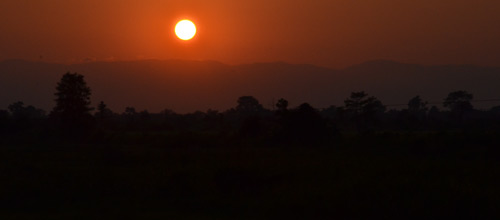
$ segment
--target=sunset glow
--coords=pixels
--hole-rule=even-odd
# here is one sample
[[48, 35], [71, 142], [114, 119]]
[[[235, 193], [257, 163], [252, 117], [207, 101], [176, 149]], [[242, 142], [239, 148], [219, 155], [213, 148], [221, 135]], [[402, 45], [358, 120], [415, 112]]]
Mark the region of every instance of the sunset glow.
[[177, 23], [175, 28], [175, 32], [178, 38], [185, 41], [190, 40], [195, 36], [196, 32], [196, 27], [194, 23], [192, 21], [188, 20], [182, 20]]
[[455, 218], [495, 219], [499, 216], [500, 192], [500, 0], [287, 0], [212, 0], [0, 0], [0, 204], [0, 220], [39, 216], [43, 219], [103, 218], [115, 216], [136, 216], [142, 219], [258, 219], [368, 219], [378, 215], [401, 219], [440, 216]]

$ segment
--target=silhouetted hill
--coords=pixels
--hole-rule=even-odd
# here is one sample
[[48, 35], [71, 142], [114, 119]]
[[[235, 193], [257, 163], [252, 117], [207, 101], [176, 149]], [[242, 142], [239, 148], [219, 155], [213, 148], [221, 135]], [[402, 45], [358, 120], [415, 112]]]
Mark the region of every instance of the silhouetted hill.
[[[260, 63], [240, 65], [227, 65], [213, 61], [153, 60], [81, 63], [71, 65], [14, 60], [0, 61], [0, 109], [4, 109], [13, 102], [20, 101], [48, 110], [52, 109], [56, 83], [64, 73], [69, 71], [84, 74], [93, 93], [92, 100], [94, 105], [102, 100], [115, 111], [122, 112], [126, 106], [132, 106], [139, 110], [147, 109], [152, 112], [158, 112], [167, 108], [180, 112], [213, 109], [224, 110], [235, 106], [238, 97], [244, 95], [254, 95], [266, 107], [270, 109], [273, 99], [286, 98], [294, 107], [306, 101], [318, 108], [334, 105], [343, 105], [343, 100], [353, 91], [363, 90], [378, 97], [384, 104], [403, 104], [416, 95], [420, 95], [424, 100], [440, 102], [451, 91], [463, 89], [473, 93], [476, 99], [500, 98], [500, 68], [471, 66], [425, 66], [413, 64], [405, 64], [383, 60], [367, 62], [341, 70], [335, 70], [306, 64]], [[500, 103], [473, 103], [480, 107], [496, 105]]]

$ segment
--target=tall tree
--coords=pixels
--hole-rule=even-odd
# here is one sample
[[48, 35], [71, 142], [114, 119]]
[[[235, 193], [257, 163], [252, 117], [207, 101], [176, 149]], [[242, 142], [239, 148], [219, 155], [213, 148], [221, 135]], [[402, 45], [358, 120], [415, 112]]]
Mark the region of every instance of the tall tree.
[[61, 80], [57, 84], [55, 96], [56, 96], [56, 104], [51, 113], [51, 117], [56, 118], [64, 127], [75, 128], [84, 128], [88, 123], [90, 118], [92, 117], [90, 113], [93, 108], [90, 107], [91, 102], [90, 101], [91, 91], [84, 80], [84, 76], [77, 73], [70, 73], [68, 72], [62, 76]]

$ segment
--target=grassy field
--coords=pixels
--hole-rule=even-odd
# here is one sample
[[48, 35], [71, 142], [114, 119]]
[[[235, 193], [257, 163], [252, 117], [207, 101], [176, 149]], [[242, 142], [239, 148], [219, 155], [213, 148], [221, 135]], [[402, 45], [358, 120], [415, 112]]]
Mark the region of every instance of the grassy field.
[[397, 141], [383, 146], [376, 142], [361, 145], [355, 142], [319, 148], [275, 147], [271, 148], [247, 147], [203, 148], [199, 147], [179, 148], [146, 147], [139, 145], [83, 145], [63, 144], [51, 146], [4, 146], [0, 148], [0, 219], [107, 219], [114, 217], [141, 219], [320, 219], [328, 218], [347, 219], [364, 219], [370, 217], [395, 218], [450, 217], [473, 219], [498, 216], [500, 196], [500, 156], [487, 148], [469, 145], [451, 149], [447, 147], [442, 149], [431, 144], [410, 146]]

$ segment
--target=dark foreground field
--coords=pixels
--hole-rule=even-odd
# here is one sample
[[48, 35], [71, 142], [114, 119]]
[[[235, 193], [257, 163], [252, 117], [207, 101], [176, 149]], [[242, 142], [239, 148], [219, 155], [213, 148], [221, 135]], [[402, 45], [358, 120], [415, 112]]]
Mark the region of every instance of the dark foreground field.
[[331, 217], [335, 219], [353, 219], [373, 217], [386, 218], [412, 218], [431, 217], [477, 219], [499, 216], [500, 187], [500, 157], [493, 141], [475, 144], [457, 136], [457, 140], [447, 136], [445, 143], [434, 139], [431, 143], [424, 141], [388, 141], [377, 138], [357, 139], [340, 141], [329, 146], [316, 148], [292, 147], [235, 147], [214, 148], [194, 147], [182, 148], [141, 146], [141, 145], [58, 144], [50, 146], [4, 146], [0, 148], [0, 219], [99, 219], [122, 218], [145, 219], [325, 219]]

